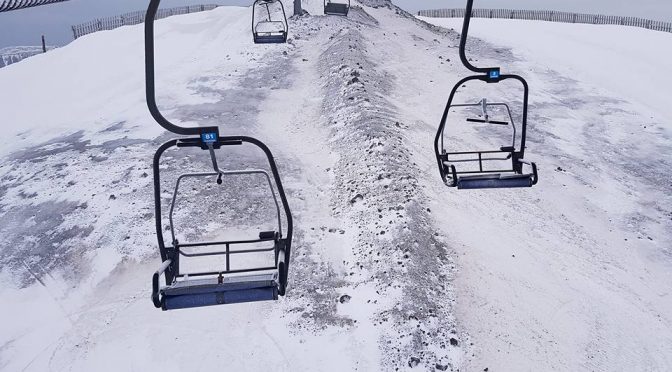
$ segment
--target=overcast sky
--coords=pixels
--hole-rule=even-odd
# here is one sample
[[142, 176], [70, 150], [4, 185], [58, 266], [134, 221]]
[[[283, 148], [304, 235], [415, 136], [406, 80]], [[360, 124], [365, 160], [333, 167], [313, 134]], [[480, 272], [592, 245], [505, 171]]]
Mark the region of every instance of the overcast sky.
[[[70, 26], [100, 17], [115, 15], [146, 8], [147, 1], [137, 0], [71, 0], [63, 3], [3, 13], [0, 13], [0, 47], [23, 45], [38, 45], [42, 34], [46, 35], [47, 43], [53, 45], [64, 45], [73, 39]], [[543, 9], [615, 15], [635, 16], [668, 21], [672, 21], [672, 0], [503, 0], [477, 0], [475, 7], [487, 8]], [[394, 3], [412, 12], [422, 9], [447, 8], [461, 8], [465, 6], [465, 0], [393, 0]], [[252, 0], [162, 0], [162, 7], [172, 7], [190, 4], [215, 3], [231, 5], [249, 5]]]

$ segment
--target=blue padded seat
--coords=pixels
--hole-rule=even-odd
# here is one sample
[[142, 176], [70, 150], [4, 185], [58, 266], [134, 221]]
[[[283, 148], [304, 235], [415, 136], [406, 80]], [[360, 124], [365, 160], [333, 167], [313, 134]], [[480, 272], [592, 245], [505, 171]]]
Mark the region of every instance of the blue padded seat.
[[457, 184], [457, 189], [482, 189], [505, 188], [513, 188], [532, 187], [533, 183], [533, 174], [491, 174], [487, 175], [466, 176], [458, 177]]
[[266, 44], [285, 43], [287, 39], [286, 35], [287, 34], [283, 33], [276, 34], [256, 34], [254, 37], [254, 42], [258, 44]]
[[199, 279], [191, 279], [179, 281], [161, 289], [163, 310], [169, 310], [198, 307], [214, 305], [276, 300], [278, 299], [278, 290], [277, 273], [241, 276], [225, 277], [220, 284], [217, 278]]

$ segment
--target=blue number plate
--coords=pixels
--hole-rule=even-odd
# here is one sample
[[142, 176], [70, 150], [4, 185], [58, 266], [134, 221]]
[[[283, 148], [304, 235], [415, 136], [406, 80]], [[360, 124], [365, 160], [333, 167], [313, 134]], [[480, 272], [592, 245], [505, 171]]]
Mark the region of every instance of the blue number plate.
[[201, 138], [204, 143], [213, 143], [217, 141], [217, 134], [213, 132], [214, 133], [203, 133], [201, 134]]

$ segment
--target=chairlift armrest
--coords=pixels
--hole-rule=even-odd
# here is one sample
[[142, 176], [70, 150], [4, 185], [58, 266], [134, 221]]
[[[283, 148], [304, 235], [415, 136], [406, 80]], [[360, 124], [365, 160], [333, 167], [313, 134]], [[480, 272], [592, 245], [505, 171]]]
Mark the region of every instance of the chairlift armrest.
[[157, 271], [153, 274], [152, 285], [153, 289], [152, 294], [152, 300], [156, 308], [161, 308], [162, 306], [160, 298], [160, 285], [159, 283], [160, 277], [167, 269], [172, 263], [170, 259], [163, 262]]
[[532, 167], [533, 176], [532, 185], [536, 185], [538, 181], [538, 172], [536, 163], [532, 162], [522, 159], [518, 159], [518, 160], [520, 163], [528, 165]]
[[276, 258], [278, 274], [279, 275], [278, 282], [279, 285], [278, 292], [281, 296], [284, 296], [286, 290], [288, 275], [288, 268], [287, 261], [285, 240], [281, 238], [280, 242], [275, 243], [281, 245], [277, 251], [277, 256]]
[[286, 253], [283, 246], [283, 249], [280, 249], [278, 252], [278, 266], [282, 263], [284, 264], [286, 261]]
[[457, 185], [458, 178], [456, 168], [453, 164], [450, 164], [451, 180], [452, 182], [447, 186], [454, 187]]

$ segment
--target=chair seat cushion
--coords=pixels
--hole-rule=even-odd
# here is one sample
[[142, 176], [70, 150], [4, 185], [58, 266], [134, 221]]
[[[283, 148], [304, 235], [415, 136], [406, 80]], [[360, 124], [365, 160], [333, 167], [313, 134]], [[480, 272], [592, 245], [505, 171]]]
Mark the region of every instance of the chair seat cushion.
[[285, 43], [286, 41], [286, 36], [283, 32], [283, 34], [259, 34], [255, 35], [254, 40], [255, 43], [265, 44], [266, 43]]
[[164, 310], [168, 310], [186, 308], [225, 304], [273, 300], [277, 300], [278, 292], [277, 273], [268, 274], [227, 277], [219, 284], [217, 278], [197, 279], [182, 280], [162, 289]]
[[500, 188], [510, 188], [531, 187], [533, 184], [533, 175], [529, 174], [490, 174], [486, 175], [465, 176], [458, 177], [457, 184], [458, 189], [477, 189]]

